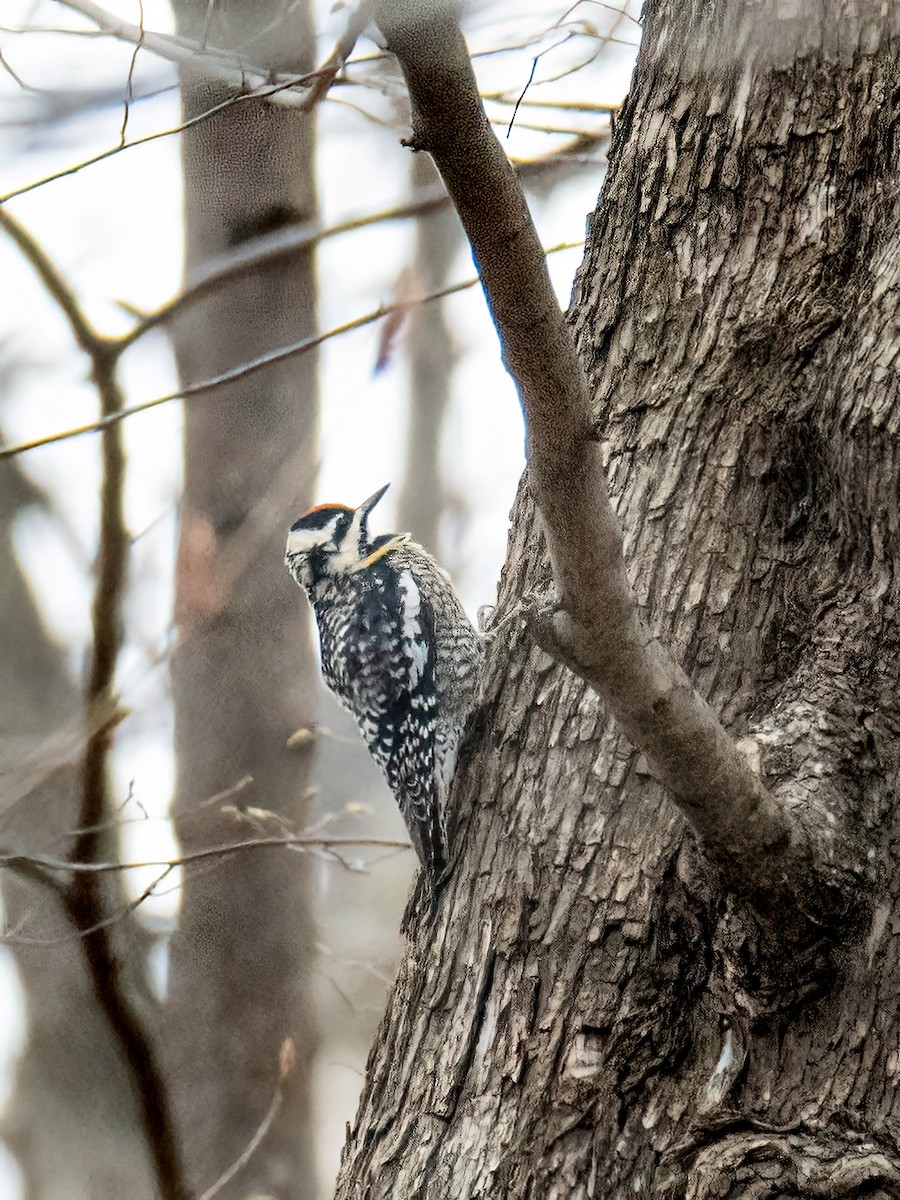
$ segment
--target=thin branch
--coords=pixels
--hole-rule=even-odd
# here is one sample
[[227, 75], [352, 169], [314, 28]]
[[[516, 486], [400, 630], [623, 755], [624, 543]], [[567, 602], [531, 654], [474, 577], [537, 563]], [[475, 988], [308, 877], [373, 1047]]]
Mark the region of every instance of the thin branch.
[[128, 346], [192, 303], [204, 297], [228, 280], [280, 260], [323, 241], [379, 223], [405, 219], [422, 214], [449, 203], [444, 186], [423, 189], [407, 202], [382, 210], [357, 216], [323, 227], [316, 222], [308, 222], [285, 229], [275, 230], [255, 238], [225, 255], [210, 261], [194, 274], [189, 285], [175, 298], [149, 313], [141, 314], [139, 324], [120, 339]]
[[82, 38], [90, 40], [95, 40], [110, 36], [101, 29], [78, 29], [70, 27], [32, 24], [25, 23], [13, 26], [5, 25], [0, 25], [0, 34], [17, 35], [50, 35], [55, 37], [64, 36], [71, 38]]
[[0, 850], [0, 869], [9, 869], [25, 873], [31, 870], [45, 884], [56, 874], [74, 874], [97, 875], [158, 868], [167, 873], [171, 870], [198, 862], [224, 858], [239, 852], [261, 849], [295, 849], [314, 848], [330, 850], [336, 847], [351, 848], [355, 847], [400, 850], [410, 850], [410, 841], [392, 839], [336, 835], [325, 837], [305, 834], [252, 838], [204, 848], [167, 859], [122, 862], [117, 860], [103, 861], [61, 859], [45, 855]]
[[[133, 45], [134, 52], [129, 70], [123, 121], [117, 144], [77, 163], [29, 182], [0, 195], [0, 205], [104, 161], [127, 150], [184, 132], [238, 103], [250, 100], [287, 98], [308, 112], [325, 96], [341, 69], [370, 59], [347, 60], [356, 41], [369, 23], [372, 5], [370, 0], [364, 0], [349, 15], [346, 28], [328, 59], [313, 72], [299, 76], [274, 75], [257, 67], [233, 65], [240, 59], [234, 54], [177, 36], [152, 33], [144, 30], [142, 9], [140, 25], [131, 25], [87, 0], [56, 0], [61, 4], [98, 24], [100, 35], [113, 37]], [[124, 136], [128, 123], [132, 77], [137, 53], [142, 47], [176, 64], [197, 66], [200, 61], [203, 73], [232, 85], [238, 92], [183, 123], [127, 141]], [[555, 78], [562, 78], [580, 69], [599, 55], [599, 49], [583, 62], [568, 68]], [[534, 59], [528, 83], [520, 98], [520, 103], [533, 79], [538, 59], [554, 46], [540, 52]], [[504, 93], [492, 93], [484, 97], [502, 103], [513, 103]], [[560, 108], [577, 106], [536, 101], [524, 101], [531, 104], [546, 104]], [[0, 65], [9, 68], [0, 52]], [[532, 45], [534, 40], [520, 44], [524, 47]], [[515, 112], [507, 132], [508, 136], [515, 118]]]
[[133, 88], [134, 76], [137, 60], [140, 50], [144, 44], [145, 33], [144, 28], [144, 13], [143, 0], [139, 0], [139, 39], [134, 46], [129, 66], [123, 109], [123, 118], [120, 130], [120, 147], [124, 148], [126, 144], [126, 134], [130, 113], [131, 103], [133, 99]]
[[74, 293], [58, 269], [35, 238], [9, 213], [0, 208], [0, 226], [13, 240], [34, 269], [41, 281], [68, 321], [78, 345], [89, 355], [94, 355], [108, 345], [96, 332], [87, 320]]
[[34, 87], [26, 83], [23, 79], [14, 69], [0, 50], [0, 65], [13, 80], [21, 90], [28, 92], [39, 92], [40, 89]]
[[716, 716], [660, 642], [645, 628], [625, 571], [621, 532], [608, 496], [585, 373], [550, 282], [545, 259], [518, 180], [484, 114], [466, 47], [456, 21], [442, 8], [426, 20], [420, 4], [406, 0], [380, 0], [375, 18], [407, 79], [412, 107], [411, 149], [431, 152], [469, 237], [504, 350], [504, 359], [518, 387], [528, 429], [528, 470], [531, 491], [543, 519], [558, 598], [555, 608], [534, 614], [533, 631], [542, 645], [601, 693], [629, 739], [642, 750], [694, 826], [708, 854], [733, 888], [768, 916], [798, 911], [798, 891], [811, 883], [812, 853], [809, 841], [789, 811], [766, 790]]
[[[45, 947], [68, 944], [77, 940], [81, 941], [88, 935], [111, 928], [135, 912], [156, 890], [163, 882], [170, 872], [168, 866], [136, 897], [125, 904], [115, 911], [109, 912], [93, 926], [72, 932], [71, 919], [66, 926], [66, 932], [50, 936], [30, 937], [18, 932], [3, 935], [0, 941], [4, 944], [32, 945]], [[50, 877], [47, 881], [56, 890], [65, 906], [66, 890], [61, 880]], [[28, 862], [27, 858], [15, 863], [12, 869], [24, 874], [23, 868]]]
[[371, 0], [363, 0], [350, 12], [345, 29], [328, 59], [314, 72], [301, 76], [278, 74], [257, 63], [243, 60], [238, 52], [212, 46], [205, 40], [197, 41], [178, 35], [163, 34], [145, 30], [142, 22], [137, 26], [121, 19], [90, 0], [56, 0], [62, 5], [94, 23], [102, 34], [146, 50], [181, 68], [223, 83], [236, 91], [281, 98], [291, 103], [298, 103], [308, 111], [318, 103], [347, 61], [357, 41], [369, 23], [371, 14]]
[[621, 103], [600, 104], [584, 101], [552, 100], [543, 100], [530, 98], [523, 95], [517, 98], [512, 96], [507, 92], [499, 91], [490, 93], [482, 93], [482, 100], [507, 106], [514, 105], [518, 107], [558, 110], [562, 112], [572, 112], [596, 114], [607, 114], [618, 113], [621, 109]]
[[318, 70], [309, 96], [304, 105], [307, 111], [316, 105], [328, 91], [338, 74], [344, 67], [353, 51], [360, 36], [364, 33], [372, 18], [373, 0], [360, 0], [355, 8], [351, 8], [345, 27], [331, 54]]
[[279, 1074], [272, 1100], [264, 1117], [245, 1149], [212, 1186], [202, 1193], [199, 1200], [212, 1200], [245, 1166], [262, 1142], [272, 1125], [280, 1109], [286, 1084], [295, 1067], [296, 1053], [292, 1038], [286, 1038], [281, 1047], [279, 1058]]
[[[569, 125], [561, 125], [539, 124], [532, 122], [516, 121], [516, 129], [550, 135], [581, 139], [589, 138], [592, 143], [596, 143], [609, 137], [610, 130], [608, 125], [596, 131], [580, 130]], [[511, 125], [507, 127], [511, 130]]]
[[[102, 879], [96, 874], [75, 872], [63, 898], [66, 911], [82, 936], [81, 943], [97, 1002], [108, 1019], [130, 1071], [158, 1187], [163, 1200], [185, 1200], [187, 1193], [174, 1119], [154, 1040], [132, 998], [129, 982], [113, 937], [114, 914], [109, 913]], [[113, 424], [104, 429], [101, 443], [102, 469], [99, 557], [93, 611], [93, 642], [87, 694], [88, 722], [95, 704], [105, 706], [112, 694], [121, 638], [123, 593], [129, 541], [123, 514], [125, 467], [121, 425]], [[81, 831], [74, 839], [71, 861], [93, 861], [99, 857], [104, 836], [99, 830], [108, 807], [107, 783], [112, 734], [108, 727], [88, 734], [82, 777]], [[94, 376], [105, 420], [117, 414], [124, 406], [116, 375], [116, 361], [107, 353], [93, 357]]]
[[[149, 313], [142, 313], [127, 304], [122, 306], [130, 313], [139, 317], [138, 324], [117, 340], [125, 348], [228, 280], [277, 261], [315, 244], [381, 223], [422, 216], [451, 203], [443, 184], [418, 190], [408, 201], [389, 208], [354, 216], [325, 227], [312, 222], [264, 234], [207, 264], [195, 273], [189, 285], [177, 296]], [[596, 133], [578, 132], [573, 140], [550, 155], [518, 164], [517, 172], [525, 179], [541, 174], [555, 165], [561, 165], [570, 154], [582, 152], [586, 147], [608, 137], [608, 130]], [[559, 247], [550, 247], [545, 253], [551, 253]]]
[[607, 3], [602, 0], [577, 0], [562, 15], [559, 20], [564, 21], [583, 3], [591, 3], [598, 7], [606, 10], [614, 15], [616, 19], [613, 24], [613, 31], [618, 28], [624, 18], [630, 20], [639, 28], [641, 23], [628, 11], [627, 0], [624, 6]]
[[516, 101], [513, 110], [506, 132], [506, 138], [510, 137], [519, 109], [534, 78], [536, 72], [538, 61], [538, 56], [534, 56], [532, 60], [531, 70], [522, 92]]

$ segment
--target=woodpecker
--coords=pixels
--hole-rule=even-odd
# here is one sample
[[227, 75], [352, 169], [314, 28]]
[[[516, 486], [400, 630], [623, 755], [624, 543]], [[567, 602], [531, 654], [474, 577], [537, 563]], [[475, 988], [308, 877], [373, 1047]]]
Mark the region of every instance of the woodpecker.
[[390, 485], [386, 485], [355, 509], [340, 504], [323, 504], [312, 508], [290, 526], [284, 563], [313, 606], [320, 638], [322, 672], [328, 686], [356, 721], [371, 754], [384, 773], [396, 799], [433, 894], [447, 875], [447, 797], [461, 738], [477, 696], [482, 656], [481, 640], [466, 615], [448, 577], [432, 557], [406, 533], [369, 536], [367, 519]]

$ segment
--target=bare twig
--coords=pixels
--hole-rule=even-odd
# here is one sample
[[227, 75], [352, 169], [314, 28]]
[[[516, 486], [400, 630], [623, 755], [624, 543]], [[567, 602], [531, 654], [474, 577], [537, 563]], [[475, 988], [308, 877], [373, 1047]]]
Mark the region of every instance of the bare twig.
[[156, 868], [166, 871], [198, 862], [224, 858], [236, 853], [261, 849], [319, 848], [330, 850], [336, 847], [351, 847], [405, 850], [410, 849], [410, 843], [405, 840], [334, 835], [326, 837], [302, 834], [252, 838], [209, 847], [167, 859], [124, 862], [115, 860], [100, 861], [61, 859], [50, 856], [0, 850], [0, 869], [10, 869], [23, 872], [32, 870], [41, 877], [41, 882], [49, 882], [54, 875], [79, 874], [98, 875]]
[[26, 83], [23, 79], [14, 69], [0, 50], [0, 65], [13, 80], [23, 91], [31, 92], [35, 92], [39, 90]]
[[144, 15], [143, 0], [139, 0], [139, 38], [134, 46], [130, 62], [126, 86], [126, 94], [124, 99], [122, 124], [120, 130], [120, 146], [124, 148], [126, 141], [126, 134], [130, 113], [130, 109], [133, 98], [133, 90], [134, 74], [138, 56], [144, 42], [145, 33], [144, 28]]
[[[65, 932], [57, 935], [31, 937], [17, 931], [4, 935], [0, 941], [7, 944], [46, 946], [69, 944], [76, 940], [82, 941], [85, 937], [99, 931], [109, 929], [124, 920], [138, 909], [156, 891], [171, 871], [167, 866], [139, 895], [113, 911], [108, 911], [95, 925], [73, 932], [71, 920], [67, 923]], [[66, 896], [66, 886], [61, 878], [49, 878], [43, 881], [53, 887], [58, 892], [65, 908]], [[29, 860], [23, 856], [11, 868], [22, 875], [29, 866]]]
[[644, 752], [697, 831], [709, 855], [734, 889], [767, 915], [797, 910], [797, 888], [811, 884], [812, 853], [809, 842], [787, 809], [768, 793], [716, 716], [660, 642], [644, 626], [625, 571], [621, 533], [608, 497], [584, 371], [549, 280], [544, 257], [518, 180], [484, 114], [465, 44], [455, 20], [444, 7], [428, 13], [414, 0], [380, 0], [375, 17], [406, 77], [412, 104], [412, 149], [431, 152], [460, 216], [478, 262], [507, 365], [519, 390], [528, 428], [530, 486], [543, 520], [559, 601], [554, 610], [536, 614], [532, 625], [541, 643], [602, 694], [630, 740]]
[[121, 339], [129, 345], [182, 310], [188, 305], [204, 297], [228, 280], [268, 265], [323, 241], [376, 224], [418, 216], [450, 202], [442, 185], [422, 190], [405, 203], [357, 216], [323, 227], [316, 222], [308, 222], [261, 235], [204, 265], [202, 269], [194, 273], [188, 286], [176, 297], [152, 312], [140, 315], [139, 323]]
[[[82, 935], [82, 945], [95, 995], [121, 1045], [139, 1102], [141, 1117], [160, 1192], [164, 1200], [183, 1200], [187, 1193], [173, 1116], [154, 1041], [131, 998], [129, 985], [112, 936], [112, 922], [101, 880], [95, 874], [75, 872], [64, 896], [65, 909]], [[128, 549], [128, 536], [123, 514], [125, 463], [120, 424], [107, 426], [102, 433], [102, 464], [100, 545], [93, 613], [93, 643], [87, 695], [88, 711], [112, 694], [121, 636], [121, 608]], [[111, 733], [106, 729], [89, 733], [84, 761], [80, 833], [74, 839], [72, 861], [93, 861], [101, 849], [102, 834], [98, 830], [108, 806], [107, 781]], [[115, 372], [115, 359], [99, 352], [93, 356], [94, 377], [106, 419], [124, 407]]]
[[102, 34], [143, 48], [183, 69], [188, 69], [207, 78], [215, 79], [242, 94], [253, 92], [259, 95], [276, 96], [309, 110], [322, 98], [344, 65], [371, 18], [371, 0], [362, 0], [349, 14], [346, 26], [331, 55], [317, 70], [307, 75], [297, 76], [274, 73], [263, 65], [244, 60], [239, 53], [210, 45], [206, 39], [195, 41], [179, 35], [162, 34], [145, 30], [142, 17], [140, 25], [129, 23], [89, 0], [57, 0], [60, 4], [93, 22]]
[[600, 104], [588, 101], [546, 100], [535, 99], [524, 96], [514, 97], [507, 92], [499, 91], [491, 93], [482, 93], [482, 100], [508, 106], [513, 104], [517, 107], [547, 109], [568, 112], [596, 114], [609, 114], [619, 112], [622, 106], [618, 103]]
[[513, 112], [510, 118], [506, 133], [507, 138], [509, 138], [520, 106], [524, 100], [527, 92], [533, 80], [537, 68], [538, 56], [535, 56], [532, 60], [531, 70], [529, 76], [521, 93], [514, 105]]
[[[120, 342], [128, 346], [228, 280], [270, 264], [315, 244], [378, 224], [424, 216], [450, 203], [445, 188], [441, 184], [419, 189], [405, 202], [380, 210], [351, 217], [324, 227], [312, 222], [266, 233], [210, 262], [193, 275], [187, 287], [176, 297], [149, 313], [141, 313], [129, 306], [123, 305], [127, 311], [140, 318], [136, 326], [121, 337]], [[519, 164], [517, 170], [524, 179], [543, 173], [555, 165], [563, 165], [568, 155], [580, 152], [609, 135], [604, 129], [596, 134], [578, 133], [571, 143], [548, 156]], [[546, 249], [548, 254], [573, 244]]]
[[274, 1093], [269, 1108], [259, 1126], [243, 1152], [212, 1186], [202, 1193], [199, 1200], [212, 1200], [239, 1172], [247, 1163], [260, 1145], [271, 1127], [281, 1107], [285, 1086], [293, 1071], [296, 1059], [295, 1045], [291, 1038], [286, 1038], [282, 1044], [279, 1057], [279, 1074]]

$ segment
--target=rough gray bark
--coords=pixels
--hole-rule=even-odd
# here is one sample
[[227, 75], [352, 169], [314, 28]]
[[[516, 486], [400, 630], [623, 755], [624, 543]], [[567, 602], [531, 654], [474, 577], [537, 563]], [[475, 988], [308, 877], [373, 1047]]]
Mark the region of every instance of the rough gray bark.
[[[625, 739], [592, 689], [554, 662], [514, 620], [492, 642], [483, 716], [456, 783], [460, 857], [436, 922], [414, 934], [369, 1063], [367, 1084], [344, 1158], [337, 1196], [355, 1200], [422, 1198], [742, 1197], [895, 1196], [900, 1185], [897, 1024], [900, 965], [892, 931], [900, 909], [892, 852], [898, 768], [898, 381], [898, 31], [894, 12], [870, 3], [649, 2], [634, 87], [622, 113], [571, 312], [631, 581], [649, 630], [664, 639], [805, 837], [826, 876], [832, 827], [868, 867], [856, 875], [856, 907], [834, 926], [819, 909], [761, 923], [699, 843], [686, 818]], [[546, 588], [552, 570], [526, 478], [516, 506], [499, 612]]]
[[[281, 564], [285, 529], [309, 501], [315, 464], [316, 366], [309, 355], [267, 368], [186, 406], [185, 477], [177, 587], [178, 644], [173, 665], [177, 766], [176, 825], [185, 850], [247, 837], [248, 825], [209, 799], [253, 777], [231, 804], [270, 811], [297, 827], [305, 819], [310, 750], [289, 750], [290, 734], [315, 722], [315, 664], [293, 588]], [[315, 1042], [308, 987], [312, 951], [307, 870], [303, 856], [273, 852], [226, 859], [214, 871], [186, 871], [181, 916], [171, 949], [169, 1059], [191, 1183], [199, 1190], [211, 1185], [243, 1152], [269, 1109], [278, 1081], [280, 1045], [289, 1036], [297, 1047], [297, 1065], [285, 1086], [280, 1110], [263, 1143], [221, 1197], [261, 1194], [304, 1200], [316, 1193], [310, 1136], [310, 1068]], [[209, 262], [269, 231], [313, 219], [312, 120], [302, 112], [252, 98], [187, 131], [183, 139], [187, 234], [187, 282]], [[233, 278], [178, 315], [174, 341], [183, 380], [200, 380], [315, 333], [315, 290], [311, 251], [306, 248]], [[248, 63], [301, 74], [312, 66], [313, 36], [307, 7], [273, 3], [176, 4], [181, 32], [239, 52]], [[232, 96], [226, 85], [187, 69], [183, 76], [184, 113], [189, 118]], [[268, 833], [282, 831], [277, 818], [269, 818]]]
[[[22, 1169], [25, 1200], [118, 1200], [123, 1194], [148, 1200], [154, 1190], [131, 1084], [106, 1016], [96, 1005], [77, 931], [69, 922], [59, 896], [47, 886], [5, 873], [3, 881], [5, 920], [26, 1000], [27, 1041], [16, 1067], [14, 1090], [2, 1122], [2, 1134]], [[0, 574], [0, 803], [5, 844], [26, 853], [63, 854], [78, 823], [82, 704], [59, 647], [48, 636], [14, 556], [11, 537], [13, 521], [26, 506], [45, 502], [12, 462], [0, 464], [0, 541], [5, 568]], [[43, 762], [39, 748], [68, 728], [71, 753], [67, 762]], [[33, 755], [38, 760], [33, 778], [23, 775], [15, 766]]]

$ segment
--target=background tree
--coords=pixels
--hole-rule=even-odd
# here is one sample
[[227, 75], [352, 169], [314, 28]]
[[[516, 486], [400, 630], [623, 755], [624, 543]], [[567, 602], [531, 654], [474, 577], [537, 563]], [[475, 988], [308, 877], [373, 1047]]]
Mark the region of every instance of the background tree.
[[[338, 1185], [339, 1197], [892, 1196], [900, 1185], [898, 1142], [894, 831], [897, 754], [897, 247], [898, 19], [888, 8], [862, 0], [839, 8], [813, 0], [796, 5], [651, 1], [631, 93], [617, 125], [608, 179], [594, 216], [570, 318], [591, 400], [554, 307], [533, 232], [500, 150], [492, 143], [453, 21], [386, 1], [376, 15], [408, 78], [413, 104], [412, 147], [433, 153], [466, 225], [529, 424], [529, 468], [516, 504], [481, 717], [456, 787], [460, 856], [435, 926], [419, 919], [370, 1060], [367, 1084]], [[609, 517], [600, 460], [622, 532]], [[672, 665], [661, 638], [690, 674]]]
[[[198, 405], [187, 413], [176, 610], [179, 641], [173, 661], [177, 769], [176, 828], [184, 850], [226, 844], [249, 829], [240, 812], [251, 807], [273, 831], [302, 828], [306, 818], [317, 685], [315, 658], [281, 562], [285, 527], [311, 503], [316, 462], [317, 364], [308, 354], [273, 364], [220, 389], [213, 405]], [[305, 1200], [315, 1194], [309, 1088], [316, 1028], [309, 989], [313, 970], [308, 866], [300, 855], [255, 855], [225, 862], [214, 872], [188, 876], [169, 956], [168, 1057], [192, 1187], [202, 1193], [244, 1152], [268, 1110], [279, 1076], [279, 1048], [289, 1037], [298, 1058], [262, 1152], [253, 1156], [233, 1186], [235, 1195], [256, 1192]], [[189, 129], [183, 137], [187, 280], [260, 236], [309, 225], [316, 217], [312, 117], [307, 106], [281, 107], [264, 101], [237, 104]], [[226, 281], [179, 313], [173, 329], [182, 382], [196, 383], [316, 334], [316, 298], [311, 244]], [[315, 46], [309, 7], [272, 4], [176, 5], [179, 31], [196, 43], [212, 42], [276, 73], [309, 74]], [[239, 90], [205, 74], [202, 59], [181, 69], [185, 121], [241, 96]], [[230, 805], [210, 805], [209, 798], [231, 792], [246, 781]], [[289, 739], [304, 728], [310, 737], [292, 750]]]

